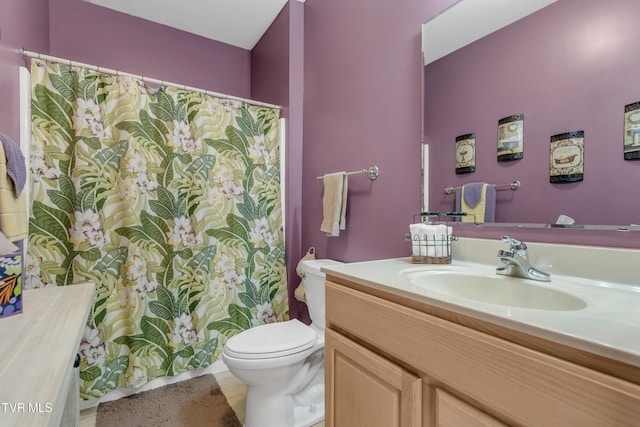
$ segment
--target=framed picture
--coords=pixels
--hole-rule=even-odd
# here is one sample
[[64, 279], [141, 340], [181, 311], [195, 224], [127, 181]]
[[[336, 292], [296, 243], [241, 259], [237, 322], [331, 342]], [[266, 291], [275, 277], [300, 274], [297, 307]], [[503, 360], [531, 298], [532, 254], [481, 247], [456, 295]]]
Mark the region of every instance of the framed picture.
[[551, 183], [575, 182], [583, 180], [584, 172], [584, 131], [579, 131], [569, 132], [551, 136], [550, 143], [550, 162], [549, 171]]
[[624, 148], [624, 160], [640, 160], [640, 102], [636, 102], [625, 106], [624, 129], [624, 142], [623, 140]]
[[497, 156], [497, 161], [509, 161], [521, 159], [523, 158], [523, 132], [524, 114], [505, 117], [499, 120], [498, 125]]
[[473, 133], [457, 136], [455, 142], [455, 174], [461, 174], [475, 172], [476, 167], [475, 162], [475, 134]]

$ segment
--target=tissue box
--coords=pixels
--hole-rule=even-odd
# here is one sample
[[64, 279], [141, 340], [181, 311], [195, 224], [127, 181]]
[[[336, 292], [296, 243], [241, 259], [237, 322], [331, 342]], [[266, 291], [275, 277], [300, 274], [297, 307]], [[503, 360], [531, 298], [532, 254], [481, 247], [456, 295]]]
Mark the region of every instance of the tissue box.
[[22, 275], [22, 256], [21, 252], [14, 252], [0, 255], [0, 318], [5, 317], [22, 312], [22, 293], [21, 289]]

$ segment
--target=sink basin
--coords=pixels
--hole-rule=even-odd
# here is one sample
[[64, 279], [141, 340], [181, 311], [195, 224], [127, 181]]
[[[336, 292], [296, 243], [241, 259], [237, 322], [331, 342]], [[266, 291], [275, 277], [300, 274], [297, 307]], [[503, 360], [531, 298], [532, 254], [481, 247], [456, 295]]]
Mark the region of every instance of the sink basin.
[[543, 310], [566, 311], [581, 310], [587, 306], [583, 300], [575, 296], [558, 290], [543, 286], [532, 280], [523, 279], [498, 275], [490, 275], [448, 270], [431, 270], [429, 271], [415, 271], [403, 273], [404, 277], [412, 283], [435, 293], [486, 303], [522, 308]]

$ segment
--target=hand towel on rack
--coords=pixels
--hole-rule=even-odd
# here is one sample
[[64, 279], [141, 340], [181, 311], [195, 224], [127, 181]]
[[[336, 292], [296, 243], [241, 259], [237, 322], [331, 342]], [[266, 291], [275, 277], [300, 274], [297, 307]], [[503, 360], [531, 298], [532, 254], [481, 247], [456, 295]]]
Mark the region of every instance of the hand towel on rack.
[[26, 168], [25, 159], [18, 144], [17, 144], [7, 136], [0, 132], [0, 140], [2, 144], [6, 160], [6, 173], [11, 179], [13, 183], [15, 195], [17, 198], [23, 190], [26, 180]]
[[15, 196], [14, 185], [7, 172], [7, 161], [4, 150], [0, 149], [0, 230], [10, 241], [14, 242], [26, 238], [28, 234], [28, 222], [26, 208], [26, 199], [25, 192], [21, 192], [18, 197]]
[[339, 172], [325, 175], [323, 179], [324, 184], [323, 205], [323, 220], [321, 224], [321, 231], [326, 232], [328, 236], [339, 236], [339, 232], [346, 229], [346, 208], [347, 202], [348, 180], [347, 176], [345, 172]]
[[482, 223], [495, 221], [495, 207], [496, 193], [495, 185], [480, 182], [463, 185], [461, 188], [456, 189], [456, 211], [469, 214], [460, 218], [462, 222], [473, 222]]
[[346, 209], [347, 205], [348, 183], [348, 174], [344, 172], [343, 178], [342, 199], [341, 204], [340, 217], [339, 230], [346, 230]]
[[485, 201], [486, 199], [485, 208], [485, 215], [484, 222], [491, 223], [495, 222], [496, 197], [496, 184], [488, 184], [486, 190]]

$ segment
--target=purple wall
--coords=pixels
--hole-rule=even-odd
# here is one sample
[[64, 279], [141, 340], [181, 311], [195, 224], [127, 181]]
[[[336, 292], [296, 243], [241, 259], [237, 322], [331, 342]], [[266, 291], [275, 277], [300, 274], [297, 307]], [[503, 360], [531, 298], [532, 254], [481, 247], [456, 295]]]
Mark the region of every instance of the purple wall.
[[[50, 50], [51, 55], [168, 81], [241, 97], [250, 97], [250, 51], [208, 39], [118, 12], [80, 0], [50, 0], [49, 4]], [[24, 46], [29, 50], [37, 50], [29, 46]]]
[[[355, 261], [408, 255], [411, 250], [402, 239], [414, 214], [419, 212], [421, 205], [421, 51], [421, 24], [453, 1], [405, 0], [401, 2], [385, 0], [307, 0], [305, 4], [305, 55], [303, 187], [303, 247], [316, 246], [319, 256], [344, 261]], [[328, 237], [321, 232], [323, 185], [316, 177], [327, 173], [368, 168], [373, 163], [380, 168], [380, 176], [373, 182], [364, 174], [349, 177], [347, 229], [337, 237]]]
[[[627, 224], [640, 222], [640, 188], [634, 185], [640, 173], [640, 162], [622, 160], [624, 105], [640, 101], [640, 94], [636, 91], [640, 78], [637, 70], [640, 63], [635, 43], [640, 36], [640, 28], [635, 21], [640, 11], [640, 3], [633, 0], [618, 0], [611, 2], [562, 0], [514, 24], [488, 36], [425, 67], [425, 142], [430, 145], [430, 210], [449, 211], [454, 208], [454, 197], [443, 195], [443, 187], [478, 181], [505, 183], [517, 178], [522, 184], [520, 191], [498, 191], [496, 217], [497, 222], [554, 222], [559, 214], [566, 214], [585, 224]], [[585, 130], [585, 180], [579, 183], [549, 184], [549, 139], [552, 135], [575, 130]], [[640, 247], [635, 233], [600, 232], [575, 230], [538, 230], [524, 233], [539, 241], [552, 241], [632, 247]], [[524, 113], [524, 158], [518, 161], [496, 162], [497, 122], [502, 117]], [[457, 135], [476, 132], [476, 173], [456, 175], [454, 171], [454, 142]], [[496, 231], [475, 229], [470, 234], [480, 237], [496, 235]], [[468, 228], [461, 233], [469, 234]]]
[[302, 141], [302, 120], [303, 114], [302, 95], [303, 91], [304, 15], [304, 5], [294, 0], [285, 6], [271, 26], [251, 52], [251, 80], [252, 98], [283, 105], [282, 117], [286, 117], [286, 146], [285, 151], [286, 185], [286, 246], [289, 286], [289, 298], [290, 316], [309, 321], [306, 305], [296, 300], [292, 294], [300, 282], [296, 272], [296, 266], [304, 251], [301, 247], [301, 229], [302, 217], [301, 213]]
[[18, 67], [26, 64], [19, 52], [21, 46], [39, 50], [44, 53], [48, 53], [49, 28], [48, 11], [48, 0], [2, 0], [0, 6], [0, 131], [19, 143], [20, 138], [19, 115], [19, 74]]
[[[289, 5], [285, 5], [270, 27], [254, 47], [250, 54], [251, 64], [250, 70], [251, 92], [252, 98], [258, 100], [284, 106], [288, 105], [289, 91], [289, 51], [288, 47], [289, 39]], [[285, 116], [285, 110], [281, 116]]]
[[286, 210], [287, 256], [290, 290], [290, 296], [289, 303], [291, 316], [305, 320], [309, 319], [306, 305], [297, 301], [292, 294], [300, 282], [295, 270], [300, 259], [308, 248], [302, 248], [302, 199], [303, 189], [302, 185], [303, 167], [303, 128], [304, 106], [304, 53], [305, 45], [304, 4], [291, 0], [290, 7], [289, 50], [290, 54], [289, 71], [289, 89], [287, 159], [287, 197]]

